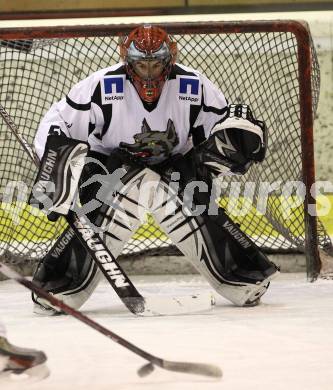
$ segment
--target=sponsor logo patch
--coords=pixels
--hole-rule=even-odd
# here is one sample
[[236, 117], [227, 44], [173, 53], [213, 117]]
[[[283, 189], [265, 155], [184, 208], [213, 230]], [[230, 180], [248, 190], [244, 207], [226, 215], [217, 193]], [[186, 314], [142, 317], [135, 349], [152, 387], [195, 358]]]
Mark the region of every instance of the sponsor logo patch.
[[200, 85], [198, 77], [194, 77], [188, 76], [189, 77], [179, 76], [179, 100], [188, 101], [195, 103], [199, 102], [201, 98], [201, 92], [199, 88]]
[[124, 89], [125, 75], [122, 75], [118, 76], [107, 76], [103, 79], [102, 92], [102, 100], [103, 104], [110, 104], [124, 99]]

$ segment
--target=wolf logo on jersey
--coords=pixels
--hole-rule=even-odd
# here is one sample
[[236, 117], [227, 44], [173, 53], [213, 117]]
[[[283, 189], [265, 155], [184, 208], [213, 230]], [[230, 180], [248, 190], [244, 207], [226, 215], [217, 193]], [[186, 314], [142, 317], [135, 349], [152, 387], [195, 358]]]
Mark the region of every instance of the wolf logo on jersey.
[[167, 124], [167, 128], [165, 131], [151, 130], [151, 129], [145, 117], [142, 122], [141, 133], [135, 134], [134, 136], [135, 144], [130, 144], [123, 142], [120, 143], [120, 147], [125, 149], [129, 152], [137, 157], [146, 159], [147, 164], [152, 164], [157, 163], [169, 157], [175, 146], [178, 145], [179, 141], [173, 121], [169, 119]]

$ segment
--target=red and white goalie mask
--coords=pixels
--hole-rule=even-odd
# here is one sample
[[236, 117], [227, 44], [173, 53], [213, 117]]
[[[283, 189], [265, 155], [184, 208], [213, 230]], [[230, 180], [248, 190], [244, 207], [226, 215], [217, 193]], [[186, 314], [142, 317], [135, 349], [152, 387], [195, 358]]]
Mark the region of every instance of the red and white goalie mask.
[[172, 66], [176, 60], [177, 50], [176, 43], [172, 42], [166, 31], [157, 27], [149, 25], [143, 25], [133, 30], [120, 44], [120, 55], [126, 66], [126, 70], [134, 85], [141, 99], [146, 102], [151, 103], [157, 100], [161, 93], [164, 84], [170, 73]]

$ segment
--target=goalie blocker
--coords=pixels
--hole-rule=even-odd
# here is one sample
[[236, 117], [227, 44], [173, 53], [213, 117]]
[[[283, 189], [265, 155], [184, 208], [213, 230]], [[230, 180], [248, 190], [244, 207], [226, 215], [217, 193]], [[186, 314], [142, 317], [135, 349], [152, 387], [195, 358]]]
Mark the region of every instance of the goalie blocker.
[[29, 202], [33, 206], [38, 208], [47, 214], [49, 220], [56, 221], [60, 215], [67, 215], [77, 192], [79, 180], [84, 166], [85, 158], [89, 149], [88, 143], [66, 137], [63, 133], [54, 131], [48, 136], [44, 154], [40, 164], [39, 171], [33, 187]]
[[[278, 274], [278, 269], [221, 209], [214, 215], [209, 215], [210, 194], [212, 187], [212, 181], [208, 173], [212, 166], [213, 175], [223, 172], [226, 164], [229, 172], [245, 172], [254, 161], [260, 161], [264, 158], [266, 142], [263, 123], [254, 120], [248, 106], [231, 108], [229, 118], [215, 126], [209, 139], [185, 155], [153, 167], [139, 168], [131, 156], [126, 165], [126, 173], [122, 178], [111, 205], [104, 204], [88, 217], [97, 225], [103, 227], [109, 225], [107, 232], [108, 246], [116, 258], [121, 252], [123, 247], [132, 234], [140, 225], [140, 218], [144, 209], [151, 213], [162, 229], [166, 232], [173, 242], [204, 276], [217, 292], [235, 304], [240, 306], [256, 304], [267, 289], [271, 279]], [[64, 301], [78, 308], [86, 301], [96, 286], [100, 277], [98, 271], [76, 238], [67, 230], [60, 238], [51, 251], [40, 264], [34, 278], [38, 284]], [[194, 215], [187, 207], [184, 192], [187, 185], [198, 180], [205, 181], [208, 192], [194, 191], [193, 205], [206, 205], [205, 211], [200, 215]], [[105, 163], [110, 174], [119, 167], [119, 160], [112, 155], [108, 157], [91, 151], [98, 160]], [[80, 198], [89, 201], [95, 197], [100, 187], [101, 181], [97, 181], [82, 189], [85, 195]], [[85, 166], [83, 177], [102, 177], [105, 172], [95, 163], [93, 168]], [[170, 185], [172, 172], [180, 172], [180, 190], [176, 193]], [[151, 204], [151, 199], [165, 199], [157, 204]], [[147, 183], [158, 183], [152, 186], [147, 192]], [[142, 202], [142, 193], [145, 193], [146, 202]], [[202, 164], [208, 169], [203, 171]], [[210, 155], [215, 158], [209, 160]]]

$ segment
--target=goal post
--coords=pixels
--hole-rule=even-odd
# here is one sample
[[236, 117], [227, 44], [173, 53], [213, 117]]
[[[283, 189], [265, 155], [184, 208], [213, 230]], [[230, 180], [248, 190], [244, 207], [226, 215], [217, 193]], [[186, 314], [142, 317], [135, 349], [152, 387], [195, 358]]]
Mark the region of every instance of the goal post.
[[[218, 201], [256, 243], [267, 252], [301, 251], [306, 255], [308, 279], [315, 280], [322, 271], [320, 250], [330, 257], [333, 253], [331, 241], [322, 224], [313, 213], [309, 213], [309, 206], [315, 207], [316, 200], [311, 189], [315, 181], [313, 137], [313, 122], [319, 96], [319, 66], [309, 30], [306, 22], [287, 20], [283, 21], [259, 21], [180, 23], [158, 23], [177, 41], [180, 63], [198, 69], [220, 87], [230, 102], [249, 104], [257, 118], [264, 120], [268, 128], [268, 150], [266, 159], [262, 164], [253, 166], [246, 175], [239, 177], [218, 178], [217, 185], [220, 190]], [[0, 29], [0, 72], [1, 78], [0, 101], [28, 142], [32, 144], [40, 120], [52, 104], [66, 95], [72, 86], [92, 73], [119, 61], [118, 40], [137, 25], [120, 24], [116, 25], [104, 25], [15, 28]], [[0, 175], [1, 184], [0, 255], [23, 261], [43, 257], [66, 226], [63, 220], [53, 223], [27, 205], [27, 197], [34, 181], [36, 170], [0, 117]], [[142, 253], [167, 254], [175, 250], [166, 236], [148, 215], [146, 224], [142, 225], [124, 249], [123, 256], [132, 256]], [[249, 192], [247, 183], [254, 183]]]

